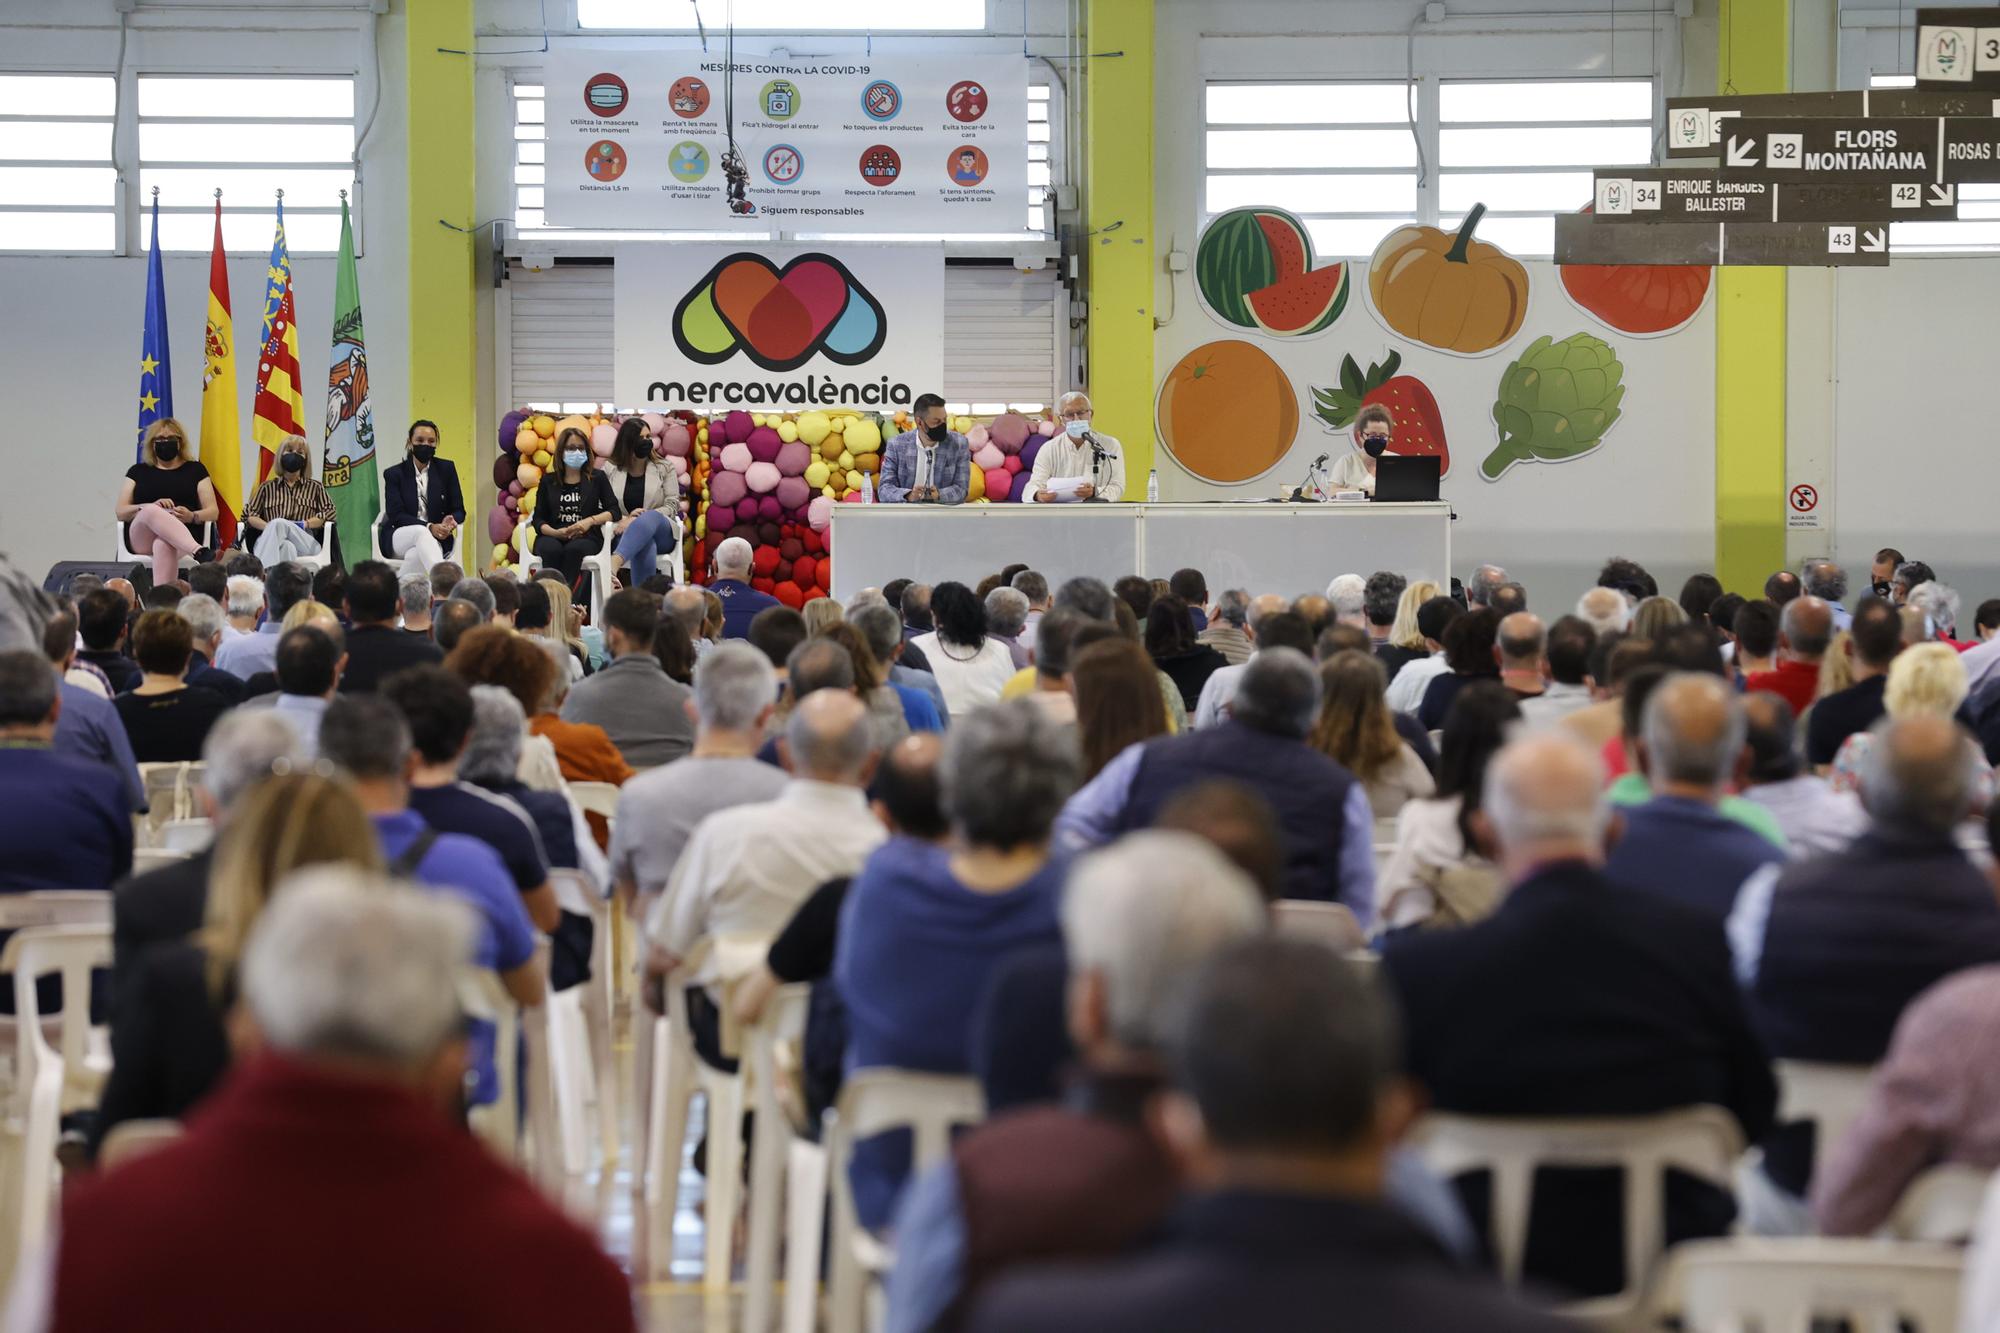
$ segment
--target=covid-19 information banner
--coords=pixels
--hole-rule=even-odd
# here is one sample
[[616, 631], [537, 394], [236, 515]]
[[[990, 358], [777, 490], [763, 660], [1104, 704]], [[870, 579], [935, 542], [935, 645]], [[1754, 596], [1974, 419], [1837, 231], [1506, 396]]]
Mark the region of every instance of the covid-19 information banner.
[[[771, 59], [736, 53], [733, 73], [720, 52], [578, 49], [552, 53], [546, 61], [546, 218], [552, 225], [615, 229], [909, 232], [1017, 232], [1027, 222], [1027, 61], [1017, 56], [916, 55]], [[744, 196], [752, 211], [732, 211], [723, 163], [732, 127], [747, 175]]]

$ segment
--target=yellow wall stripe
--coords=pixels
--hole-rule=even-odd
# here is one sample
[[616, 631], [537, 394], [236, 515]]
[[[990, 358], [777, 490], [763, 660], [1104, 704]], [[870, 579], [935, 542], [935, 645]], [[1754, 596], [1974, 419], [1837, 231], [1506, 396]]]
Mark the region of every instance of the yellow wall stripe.
[[1144, 500], [1147, 471], [1154, 466], [1153, 404], [1155, 331], [1154, 156], [1153, 98], [1155, 5], [1140, 0], [1088, 0], [1088, 41], [1092, 53], [1086, 65], [1086, 230], [1093, 233], [1084, 241], [1090, 288], [1086, 370], [1097, 418], [1122, 441], [1126, 467], [1126, 500]]

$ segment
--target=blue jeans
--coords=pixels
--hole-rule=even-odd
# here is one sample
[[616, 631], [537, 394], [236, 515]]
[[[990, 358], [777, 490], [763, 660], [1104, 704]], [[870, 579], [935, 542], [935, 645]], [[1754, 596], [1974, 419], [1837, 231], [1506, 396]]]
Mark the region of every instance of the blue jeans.
[[658, 556], [674, 551], [676, 540], [673, 524], [662, 510], [647, 510], [640, 513], [616, 544], [615, 551], [631, 569], [631, 585], [636, 587], [655, 574]]

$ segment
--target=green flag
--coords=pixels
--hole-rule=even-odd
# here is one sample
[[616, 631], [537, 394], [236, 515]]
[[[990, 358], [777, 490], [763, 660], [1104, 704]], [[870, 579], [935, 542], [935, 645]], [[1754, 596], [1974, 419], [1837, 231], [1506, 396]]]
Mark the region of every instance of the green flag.
[[337, 529], [343, 567], [370, 557], [374, 548], [371, 532], [379, 517], [379, 492], [367, 364], [351, 222], [343, 190], [341, 239], [338, 261], [323, 454], [323, 482], [335, 504]]

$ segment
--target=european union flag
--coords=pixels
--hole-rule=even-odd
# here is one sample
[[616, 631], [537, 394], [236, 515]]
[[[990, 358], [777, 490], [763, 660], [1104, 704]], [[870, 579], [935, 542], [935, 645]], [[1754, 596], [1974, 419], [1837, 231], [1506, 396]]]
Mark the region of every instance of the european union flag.
[[145, 309], [139, 394], [138, 435], [143, 441], [144, 431], [156, 420], [173, 415], [168, 329], [158, 230], [158, 200], [156, 191], [152, 203], [152, 228]]

